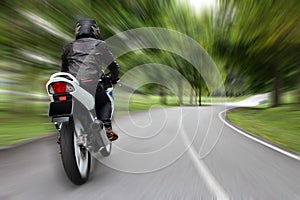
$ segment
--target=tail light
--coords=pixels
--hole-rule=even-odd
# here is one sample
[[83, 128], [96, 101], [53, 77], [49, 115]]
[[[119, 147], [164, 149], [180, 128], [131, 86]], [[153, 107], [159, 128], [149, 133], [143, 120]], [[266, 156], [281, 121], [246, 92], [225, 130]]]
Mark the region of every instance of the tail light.
[[50, 84], [48, 89], [50, 94], [56, 94], [65, 93], [72, 92], [74, 91], [74, 87], [70, 84], [65, 82], [55, 82], [51, 84]]

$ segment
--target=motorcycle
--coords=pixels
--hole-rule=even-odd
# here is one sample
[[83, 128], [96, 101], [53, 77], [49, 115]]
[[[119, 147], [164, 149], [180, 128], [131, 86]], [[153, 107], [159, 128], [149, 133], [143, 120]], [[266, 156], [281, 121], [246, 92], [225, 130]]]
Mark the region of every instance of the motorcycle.
[[[68, 177], [74, 184], [79, 185], [83, 184], [88, 180], [91, 168], [92, 156], [97, 158], [102, 157], [106, 157], [110, 155], [112, 146], [112, 142], [108, 139], [102, 122], [97, 119], [95, 109], [95, 99], [93, 95], [81, 86], [75, 77], [68, 73], [63, 72], [59, 72], [52, 75], [46, 85], [46, 89], [51, 101], [49, 108], [49, 114], [59, 134], [59, 140], [61, 157], [64, 169]], [[108, 95], [112, 95], [112, 87], [106, 90]]]

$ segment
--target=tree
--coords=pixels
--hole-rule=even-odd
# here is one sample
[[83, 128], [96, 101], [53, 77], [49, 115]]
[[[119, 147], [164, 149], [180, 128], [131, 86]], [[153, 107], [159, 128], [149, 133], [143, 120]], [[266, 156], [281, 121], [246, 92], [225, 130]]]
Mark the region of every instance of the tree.
[[254, 2], [249, 0], [243, 1], [221, 0], [220, 18], [218, 18], [217, 24], [219, 25], [216, 37], [215, 50], [219, 56], [226, 60], [229, 66], [233, 67], [241, 73], [247, 75], [252, 90], [259, 91], [272, 88], [273, 94], [273, 106], [278, 106], [280, 103], [280, 95], [284, 86], [283, 80], [288, 76], [287, 72], [299, 70], [292, 63], [297, 62], [297, 49], [294, 44], [295, 33], [299, 33], [299, 10], [300, 6], [299, 1], [273, 1], [269, 0], [265, 1], [256, 1]]

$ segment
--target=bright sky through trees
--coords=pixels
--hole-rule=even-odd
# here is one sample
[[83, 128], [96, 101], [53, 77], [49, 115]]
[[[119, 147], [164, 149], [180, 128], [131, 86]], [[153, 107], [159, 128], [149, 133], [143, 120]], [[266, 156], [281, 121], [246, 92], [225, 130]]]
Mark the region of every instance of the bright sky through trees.
[[210, 9], [212, 7], [216, 6], [216, 0], [179, 0], [182, 2], [187, 2], [189, 6], [197, 11], [199, 11], [205, 9]]

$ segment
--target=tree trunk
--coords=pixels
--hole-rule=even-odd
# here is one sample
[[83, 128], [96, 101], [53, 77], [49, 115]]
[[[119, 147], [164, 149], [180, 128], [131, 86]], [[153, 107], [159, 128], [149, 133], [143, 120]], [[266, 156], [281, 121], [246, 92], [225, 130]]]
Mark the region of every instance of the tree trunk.
[[194, 93], [194, 91], [192, 87], [191, 86], [190, 95], [190, 105], [193, 105]]
[[297, 77], [298, 77], [297, 81], [298, 81], [296, 94], [297, 98], [297, 103], [296, 101], [297, 105], [297, 110], [300, 110], [300, 67], [299, 65], [298, 70], [297, 75], [298, 73]]
[[273, 88], [273, 94], [272, 107], [278, 107], [280, 104], [280, 94], [281, 78], [281, 74], [277, 67], [277, 66], [274, 67], [274, 71]]
[[160, 102], [161, 104], [166, 105], [167, 103], [166, 94], [165, 93], [165, 89], [163, 87], [159, 87]]
[[179, 81], [178, 89], [178, 93], [179, 103], [181, 106], [183, 103], [183, 88], [182, 81]]
[[194, 100], [194, 104], [197, 105], [198, 94], [197, 89], [196, 87], [195, 89], [195, 94], [194, 98], [195, 96]]
[[202, 91], [200, 86], [198, 90], [199, 92], [198, 91], [199, 95], [199, 99], [198, 100], [199, 106], [202, 106], [202, 101], [201, 96], [202, 98]]

